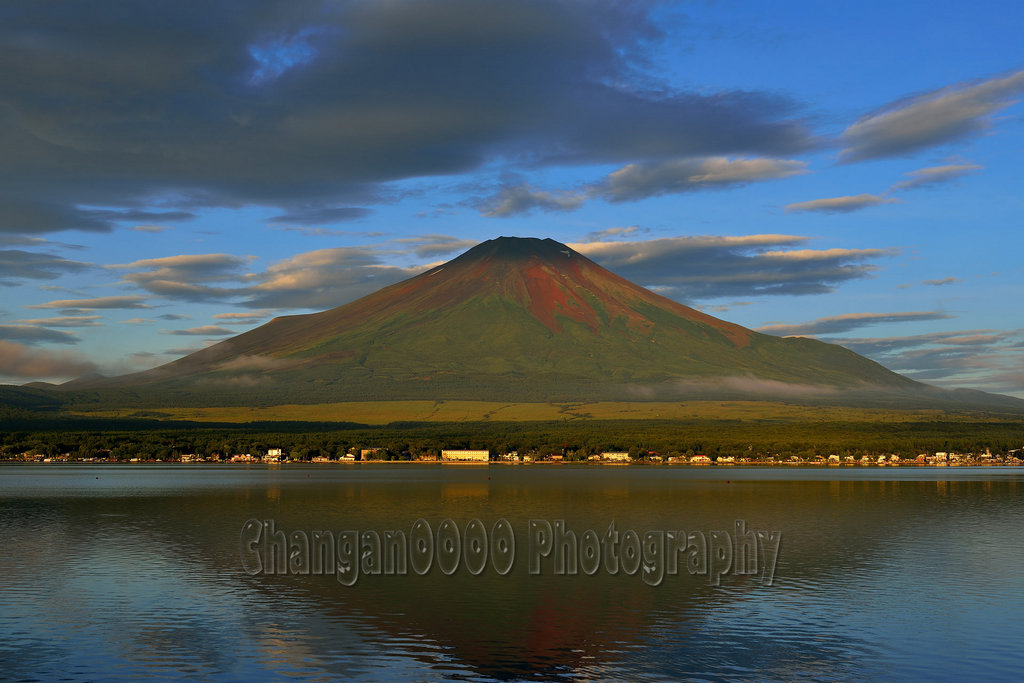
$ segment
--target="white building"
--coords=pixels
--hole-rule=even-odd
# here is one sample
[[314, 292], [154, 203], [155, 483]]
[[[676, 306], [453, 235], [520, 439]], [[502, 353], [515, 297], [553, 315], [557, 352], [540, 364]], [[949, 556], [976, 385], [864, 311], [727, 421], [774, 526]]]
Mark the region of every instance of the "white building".
[[441, 457], [442, 461], [455, 462], [488, 462], [490, 458], [489, 450], [442, 450]]
[[602, 452], [600, 457], [604, 460], [613, 461], [629, 461], [630, 457], [628, 452]]

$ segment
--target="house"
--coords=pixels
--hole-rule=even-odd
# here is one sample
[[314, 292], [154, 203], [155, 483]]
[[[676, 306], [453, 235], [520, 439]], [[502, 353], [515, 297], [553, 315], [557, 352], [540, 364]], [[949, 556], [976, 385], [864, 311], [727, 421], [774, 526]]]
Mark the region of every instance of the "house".
[[711, 458], [705, 455], [695, 455], [690, 458], [690, 464], [711, 464]]
[[616, 461], [623, 462], [621, 461], [629, 462], [630, 457], [628, 452], [602, 452], [600, 455], [601, 459], [608, 461]]
[[489, 450], [442, 450], [441, 455], [442, 462], [488, 462], [490, 458], [490, 454]]

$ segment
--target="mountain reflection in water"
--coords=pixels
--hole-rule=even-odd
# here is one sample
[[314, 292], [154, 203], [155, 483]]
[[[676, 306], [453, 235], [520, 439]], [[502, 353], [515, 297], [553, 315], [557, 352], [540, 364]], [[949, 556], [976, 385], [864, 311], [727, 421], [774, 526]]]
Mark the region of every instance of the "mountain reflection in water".
[[[1015, 677], [1024, 660], [1014, 644], [1017, 619], [1024, 602], [1017, 580], [1024, 516], [1017, 489], [1024, 474], [1011, 468], [891, 469], [883, 470], [542, 467], [318, 467], [138, 466], [10, 466], [0, 472], [0, 668], [9, 678], [67, 678], [73, 680], [152, 675], [250, 680], [364, 678], [507, 680], [736, 678]], [[516, 562], [504, 577], [489, 568], [476, 577], [462, 567], [453, 574], [361, 575], [355, 586], [344, 586], [331, 575], [247, 575], [240, 561], [240, 531], [247, 520], [273, 520], [277, 529], [289, 531], [404, 530], [422, 517], [435, 531], [445, 518], [462, 528], [479, 518], [487, 530], [503, 518], [515, 529]], [[730, 531], [739, 519], [749, 528], [783, 533], [773, 586], [759, 576], [725, 575], [718, 587], [684, 570], [651, 587], [638, 574], [555, 576], [548, 558], [539, 577], [527, 572], [529, 520], [563, 521], [578, 537], [589, 528], [602, 536], [613, 521], [618, 531]]]

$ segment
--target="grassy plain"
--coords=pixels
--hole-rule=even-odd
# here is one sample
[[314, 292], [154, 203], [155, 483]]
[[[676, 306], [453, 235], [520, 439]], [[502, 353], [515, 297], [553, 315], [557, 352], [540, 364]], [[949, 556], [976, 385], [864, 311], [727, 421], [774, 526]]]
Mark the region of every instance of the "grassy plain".
[[[409, 400], [405, 401], [323, 403], [304, 405], [294, 404], [260, 407], [171, 407], [140, 411], [132, 408], [90, 411], [78, 410], [71, 414], [85, 417], [123, 419], [135, 418], [212, 423], [287, 422], [344, 422], [378, 425], [406, 422], [442, 422], [447, 423], [491, 421], [507, 422], [614, 420], [725, 420], [758, 423], [819, 422], [873, 422], [896, 423], [940, 421], [947, 422], [975, 421], [982, 415], [973, 412], [934, 410], [899, 410], [829, 406], [814, 406], [754, 401], [622, 402], [566, 403], [511, 403], [449, 400], [443, 401]], [[984, 421], [1000, 422], [1005, 420], [985, 414]], [[1005, 422], [1019, 421], [1019, 417], [1006, 417]]]

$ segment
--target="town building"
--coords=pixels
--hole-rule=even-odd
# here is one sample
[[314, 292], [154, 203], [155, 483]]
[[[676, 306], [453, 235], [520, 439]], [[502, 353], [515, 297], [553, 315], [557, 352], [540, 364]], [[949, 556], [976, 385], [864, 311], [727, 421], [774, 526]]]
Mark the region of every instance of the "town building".
[[630, 457], [628, 452], [601, 452], [601, 459], [609, 461], [629, 461]]
[[489, 450], [442, 450], [441, 455], [442, 461], [449, 462], [488, 462], [490, 458], [490, 454]]

